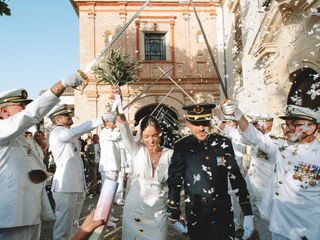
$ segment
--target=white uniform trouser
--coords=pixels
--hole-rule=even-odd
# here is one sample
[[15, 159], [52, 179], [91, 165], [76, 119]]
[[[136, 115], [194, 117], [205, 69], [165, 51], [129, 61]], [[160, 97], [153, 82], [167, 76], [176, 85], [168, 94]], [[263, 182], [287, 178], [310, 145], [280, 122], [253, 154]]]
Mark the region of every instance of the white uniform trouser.
[[40, 239], [41, 228], [41, 224], [37, 224], [37, 225], [24, 226], [8, 228], [0, 228], [0, 240], [36, 240]]
[[117, 183], [118, 181], [118, 186], [114, 201], [116, 202], [121, 201], [125, 200], [124, 199], [124, 181], [125, 173], [125, 169], [126, 168], [122, 167], [118, 177]]
[[237, 199], [237, 197], [233, 191], [230, 195], [233, 208], [234, 218], [235, 229], [236, 231], [242, 228], [243, 222], [243, 216], [241, 207]]
[[261, 202], [251, 199], [251, 203], [254, 216], [255, 220], [255, 225], [257, 232], [258, 230], [259, 238], [261, 240], [271, 240], [271, 233], [269, 230], [269, 225], [270, 225], [269, 221], [262, 218], [257, 207], [257, 204]]
[[235, 228], [236, 232], [237, 230], [242, 228], [243, 219], [242, 215], [242, 210], [240, 205], [237, 199], [237, 197], [235, 193], [232, 189], [230, 182], [230, 180], [228, 180], [228, 187], [230, 194], [233, 209], [234, 219]]
[[55, 201], [56, 205], [55, 213], [56, 219], [54, 226], [53, 233], [53, 240], [67, 240], [71, 239], [72, 235], [76, 232], [79, 226], [79, 219], [82, 208], [85, 198], [85, 192], [76, 193], [53, 192], [53, 197]]

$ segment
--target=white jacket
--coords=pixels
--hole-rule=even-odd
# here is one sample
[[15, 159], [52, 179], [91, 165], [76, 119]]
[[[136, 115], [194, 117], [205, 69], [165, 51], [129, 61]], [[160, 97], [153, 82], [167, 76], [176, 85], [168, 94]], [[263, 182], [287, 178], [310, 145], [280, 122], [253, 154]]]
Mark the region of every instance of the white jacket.
[[91, 131], [96, 128], [103, 125], [103, 121], [99, 118], [92, 121], [87, 121], [75, 127], [69, 129], [61, 126], [58, 126], [53, 129], [50, 135], [49, 144], [54, 160], [56, 164], [56, 171], [53, 178], [52, 186], [51, 190], [54, 192], [84, 192], [86, 184], [85, 185], [84, 171], [82, 159], [80, 155], [80, 143], [78, 138], [85, 133]]
[[286, 141], [280, 146], [276, 144], [268, 137], [257, 131], [253, 126], [249, 125], [247, 130], [243, 134], [246, 138], [256, 145], [264, 152], [271, 156], [271, 159], [275, 159], [275, 179], [272, 191], [272, 202], [270, 216], [270, 231], [284, 236], [292, 240], [301, 240], [304, 236], [308, 239], [316, 240], [320, 239], [320, 155], [320, 143], [315, 139], [313, 142], [305, 144], [292, 144]]
[[121, 169], [121, 158], [120, 147], [119, 143], [121, 140], [121, 136], [119, 131], [117, 128], [113, 129], [105, 128], [101, 131], [100, 136], [100, 145], [101, 153], [100, 157], [99, 170], [100, 172], [107, 171], [120, 171]]
[[0, 228], [7, 228], [19, 226], [35, 225], [40, 223], [41, 199], [41, 195], [42, 185], [37, 185], [31, 182], [28, 176], [28, 172], [35, 168], [38, 164], [33, 164], [28, 155], [26, 148], [24, 147], [25, 141], [23, 134], [29, 128], [37, 123], [60, 101], [54, 94], [49, 90], [29, 104], [24, 110], [7, 119], [0, 120], [0, 208]]

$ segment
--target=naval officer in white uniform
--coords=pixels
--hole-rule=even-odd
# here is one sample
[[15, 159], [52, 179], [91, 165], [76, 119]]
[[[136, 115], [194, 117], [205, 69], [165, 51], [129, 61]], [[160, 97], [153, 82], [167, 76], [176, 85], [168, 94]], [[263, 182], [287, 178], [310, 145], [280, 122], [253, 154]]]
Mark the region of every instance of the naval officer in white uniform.
[[103, 118], [108, 119], [111, 115], [84, 122], [75, 127], [71, 128], [73, 124], [72, 113], [66, 104], [62, 104], [53, 109], [48, 115], [49, 117], [56, 126], [51, 132], [49, 140], [49, 146], [56, 164], [56, 171], [54, 175], [51, 189], [56, 205], [55, 213], [56, 217], [56, 220], [53, 231], [53, 240], [69, 240], [72, 235], [78, 229], [78, 223], [81, 211], [85, 198], [86, 187], [84, 175], [84, 171], [82, 159], [80, 153], [80, 143], [78, 139], [80, 136], [97, 128], [104, 125], [105, 123]]
[[42, 185], [36, 185], [30, 181], [28, 174], [38, 164], [31, 164], [26, 149], [22, 144], [24, 136], [23, 135], [26, 130], [40, 121], [59, 101], [59, 97], [64, 91], [66, 87], [74, 87], [80, 85], [83, 80], [78, 72], [58, 82], [38, 98], [26, 106], [31, 100], [27, 99], [27, 92], [23, 89], [14, 89], [5, 91], [0, 93], [0, 190], [1, 195], [0, 202], [0, 239], [3, 240], [22, 240], [36, 240], [40, 238], [41, 193]]
[[271, 139], [255, 129], [243, 116], [241, 112], [234, 103], [230, 102], [222, 107], [223, 114], [232, 115], [239, 123], [243, 136], [270, 156], [269, 160], [275, 160], [275, 170], [273, 184], [271, 191], [271, 198], [269, 212], [270, 216], [270, 228], [273, 240], [320, 240], [320, 198], [320, 145], [315, 136], [316, 129], [320, 122], [320, 111], [317, 109], [288, 104], [285, 116], [279, 117], [285, 120], [284, 129], [284, 134], [287, 139], [283, 141], [281, 145], [274, 143]]

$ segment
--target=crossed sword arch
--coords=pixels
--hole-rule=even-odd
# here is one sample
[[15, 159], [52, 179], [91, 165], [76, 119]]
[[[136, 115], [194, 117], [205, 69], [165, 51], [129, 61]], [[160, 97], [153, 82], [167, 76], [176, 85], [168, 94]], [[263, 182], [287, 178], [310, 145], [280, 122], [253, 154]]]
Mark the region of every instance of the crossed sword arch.
[[[132, 17], [123, 27], [115, 37], [111, 41], [95, 58], [95, 59], [86, 66], [83, 72], [80, 71], [80, 74], [86, 78], [83, 85], [79, 89], [82, 94], [84, 89], [88, 83], [88, 79], [87, 75], [94, 65], [98, 63], [98, 62], [112, 46], [115, 42], [140, 13], [152, 0], [147, 0], [144, 4]], [[192, 6], [198, 23], [205, 41], [208, 52], [213, 65], [215, 70], [221, 87], [225, 97], [228, 98], [227, 91], [220, 74], [208, 41], [195, 7], [193, 0], [189, 0]], [[143, 91], [122, 108], [125, 109], [130, 106], [135, 102], [155, 84], [159, 80], [165, 76], [175, 84], [194, 104], [196, 103], [194, 99], [175, 81], [167, 73], [172, 70], [173, 66], [165, 71], [158, 66], [158, 68], [163, 74], [159, 77], [150, 85]], [[156, 107], [150, 115], [157, 113], [155, 117], [159, 120], [163, 120], [167, 123], [172, 127], [178, 125], [178, 121], [169, 114], [167, 114], [168, 110], [162, 107], [158, 111], [158, 109], [164, 101], [174, 89], [174, 86], [170, 91], [162, 100]], [[46, 180], [46, 175], [44, 171], [38, 170], [33, 170], [29, 172], [29, 176], [31, 180], [36, 183]], [[106, 226], [102, 227], [104, 228], [95, 232], [90, 238], [91, 240], [96, 239], [104, 239], [104, 231]], [[121, 229], [121, 227], [116, 230]]]

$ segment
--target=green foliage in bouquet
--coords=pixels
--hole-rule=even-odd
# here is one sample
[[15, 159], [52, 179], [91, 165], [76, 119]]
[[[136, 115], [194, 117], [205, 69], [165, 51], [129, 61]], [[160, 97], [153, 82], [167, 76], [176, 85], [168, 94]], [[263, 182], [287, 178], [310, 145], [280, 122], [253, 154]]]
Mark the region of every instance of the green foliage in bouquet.
[[132, 83], [136, 81], [136, 76], [137, 68], [139, 64], [137, 60], [132, 58], [129, 54], [125, 53], [121, 50], [114, 50], [112, 49], [109, 56], [100, 61], [99, 64], [94, 67], [93, 66], [93, 70], [96, 75], [97, 79], [104, 81], [113, 85], [123, 86], [123, 85]]

